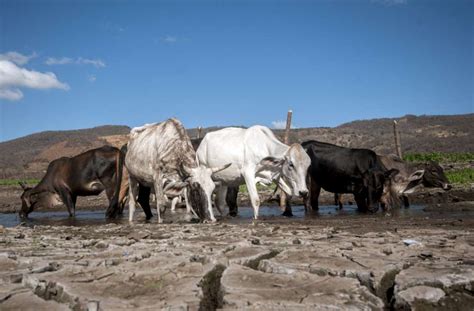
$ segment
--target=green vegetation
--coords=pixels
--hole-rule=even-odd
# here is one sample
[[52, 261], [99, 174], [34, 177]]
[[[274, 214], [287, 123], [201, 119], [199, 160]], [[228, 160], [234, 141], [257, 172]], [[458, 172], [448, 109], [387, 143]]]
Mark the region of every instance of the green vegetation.
[[474, 153], [468, 153], [470, 152], [462, 153], [446, 153], [435, 152], [431, 153], [417, 153], [407, 154], [403, 156], [404, 160], [411, 162], [422, 162], [435, 161], [439, 163], [451, 163], [455, 162], [460, 163], [474, 161]]
[[38, 179], [0, 179], [0, 186], [18, 185], [19, 181], [26, 182], [26, 184], [32, 186], [37, 184], [40, 180]]
[[[259, 184], [257, 184], [257, 190], [259, 191], [270, 190], [274, 191], [276, 187], [276, 185], [272, 183], [271, 185], [267, 186]], [[247, 186], [244, 184], [243, 184], [239, 186], [239, 192], [242, 193], [248, 193]]]
[[455, 170], [446, 172], [446, 175], [450, 183], [457, 184], [467, 184], [474, 183], [474, 169], [470, 168], [464, 168], [466, 169]]

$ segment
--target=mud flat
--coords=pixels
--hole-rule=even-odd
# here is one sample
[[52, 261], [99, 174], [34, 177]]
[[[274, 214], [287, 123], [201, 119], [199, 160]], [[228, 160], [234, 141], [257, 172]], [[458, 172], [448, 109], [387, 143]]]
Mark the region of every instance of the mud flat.
[[154, 310], [238, 310], [317, 310], [323, 309], [366, 310], [399, 309], [429, 310], [444, 309], [471, 310], [474, 303], [474, 216], [471, 210], [448, 215], [423, 212], [411, 215], [349, 215], [284, 218], [280, 216], [267, 216], [257, 222], [243, 216], [236, 219], [225, 218], [214, 224], [193, 224], [180, 222], [180, 215], [174, 215], [171, 223], [159, 224], [155, 222], [145, 223], [141, 217], [131, 226], [126, 220], [116, 223], [74, 226], [31, 224], [12, 227], [0, 227], [0, 310], [127, 310], [131, 309]]

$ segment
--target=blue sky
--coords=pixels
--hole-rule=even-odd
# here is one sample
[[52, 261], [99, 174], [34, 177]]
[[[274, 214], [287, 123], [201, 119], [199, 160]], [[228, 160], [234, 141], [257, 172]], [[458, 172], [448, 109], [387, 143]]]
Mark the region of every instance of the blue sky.
[[474, 66], [473, 54], [474, 36], [474, 1], [360, 0], [356, 1], [42, 1], [0, 0], [0, 142], [39, 131], [84, 128], [108, 124], [136, 126], [165, 119], [174, 116], [182, 120], [186, 127], [222, 125], [244, 125], [263, 124], [271, 127], [285, 118], [288, 108], [294, 111], [294, 125], [298, 127], [333, 126], [357, 119], [401, 116], [407, 114], [457, 114], [473, 112]]

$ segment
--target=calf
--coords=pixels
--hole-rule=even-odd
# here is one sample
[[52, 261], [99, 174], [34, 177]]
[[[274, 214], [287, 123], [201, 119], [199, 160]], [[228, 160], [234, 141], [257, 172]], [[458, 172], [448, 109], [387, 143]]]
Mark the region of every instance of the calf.
[[[71, 217], [75, 215], [75, 210], [76, 200], [78, 196], [86, 196], [97, 195], [105, 190], [109, 202], [109, 206], [106, 212], [107, 217], [112, 217], [112, 211], [119, 208], [119, 203], [123, 202], [127, 191], [120, 191], [122, 183], [118, 171], [118, 165], [120, 154], [119, 149], [109, 146], [102, 146], [104, 147], [90, 150], [73, 157], [63, 157], [53, 161], [49, 164], [46, 174], [42, 179], [35, 187], [31, 188], [21, 183], [24, 190], [23, 194], [21, 195], [22, 205], [20, 212], [20, 217], [25, 218], [36, 208], [40, 206], [47, 207], [51, 207], [61, 202], [65, 204]], [[118, 189], [116, 199], [112, 200], [116, 188]]]

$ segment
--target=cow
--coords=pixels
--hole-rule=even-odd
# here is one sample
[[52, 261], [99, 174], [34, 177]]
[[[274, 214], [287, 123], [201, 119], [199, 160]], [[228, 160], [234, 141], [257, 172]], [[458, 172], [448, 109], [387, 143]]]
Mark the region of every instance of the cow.
[[397, 195], [401, 197], [405, 207], [409, 207], [409, 202], [406, 194], [414, 193], [423, 186], [429, 188], [441, 188], [446, 191], [451, 189], [451, 186], [441, 166], [436, 162], [432, 161], [425, 163], [409, 163], [401, 159], [395, 155], [379, 155], [380, 158], [385, 167], [399, 170], [399, 174], [395, 175], [392, 183], [392, 187]]
[[257, 125], [246, 129], [230, 127], [206, 134], [197, 151], [198, 164], [208, 167], [220, 166], [228, 163], [232, 164], [229, 168], [213, 175], [214, 180], [218, 183], [217, 192], [217, 208], [222, 212], [228, 186], [235, 187], [246, 183], [254, 213], [254, 219], [258, 219], [260, 202], [256, 186], [257, 181], [266, 184], [274, 182], [288, 195], [299, 195], [304, 197], [309, 193], [305, 182], [307, 170], [310, 164], [310, 159], [299, 143], [289, 146], [280, 142], [269, 128]]
[[[395, 155], [378, 155], [378, 156], [383, 164], [387, 169], [396, 169], [400, 172], [394, 176], [391, 183], [392, 190], [396, 193], [397, 197], [400, 197], [405, 207], [409, 207], [409, 201], [406, 195], [418, 191], [422, 186], [428, 188], [441, 188], [446, 191], [450, 190], [451, 186], [441, 166], [436, 162], [432, 161], [425, 163], [409, 163], [401, 159]], [[342, 196], [335, 193], [335, 204], [342, 208]]]
[[386, 204], [390, 203], [391, 195], [388, 189], [391, 178], [399, 171], [395, 170], [387, 170], [374, 151], [367, 149], [353, 149], [317, 141], [311, 140], [302, 143], [303, 148], [305, 149], [311, 160], [311, 165], [308, 171], [308, 177], [310, 185], [310, 196], [305, 202], [306, 209], [309, 210], [309, 205], [314, 210], [318, 210], [318, 200], [321, 188], [327, 191], [335, 193], [353, 193], [359, 210], [375, 212], [378, 208], [378, 203], [382, 202]]
[[164, 206], [165, 195], [175, 196], [183, 193], [188, 207], [194, 207], [202, 221], [208, 218], [212, 221], [216, 221], [212, 211], [211, 196], [215, 186], [212, 179], [212, 175], [229, 167], [230, 162], [218, 167], [206, 167], [198, 165], [194, 149], [182, 123], [174, 117], [160, 123], [149, 124], [132, 129], [125, 156], [125, 165], [129, 174], [129, 222], [133, 221], [134, 214], [138, 192], [138, 184], [153, 188], [156, 196], [156, 202], [158, 222], [161, 223], [160, 206]]
[[[22, 206], [19, 214], [21, 218], [27, 218], [29, 213], [39, 206], [46, 207], [51, 207], [57, 204], [64, 203], [68, 210], [70, 217], [75, 216], [75, 210], [76, 200], [78, 196], [86, 196], [97, 195], [105, 190], [109, 203], [106, 213], [106, 217], [112, 217], [112, 211], [119, 209], [119, 204], [123, 202], [127, 191], [121, 190], [123, 186], [120, 176], [117, 173], [119, 169], [118, 165], [120, 154], [120, 150], [111, 146], [104, 146], [99, 148], [90, 150], [73, 157], [62, 157], [51, 162], [48, 166], [46, 174], [36, 186], [32, 188], [27, 186], [23, 183], [20, 184], [24, 190], [21, 196]], [[115, 197], [116, 188], [118, 190]]]

